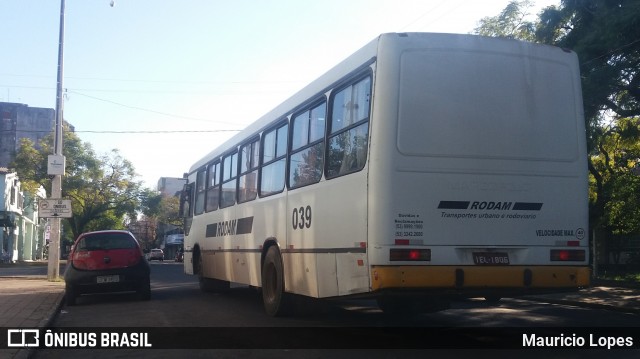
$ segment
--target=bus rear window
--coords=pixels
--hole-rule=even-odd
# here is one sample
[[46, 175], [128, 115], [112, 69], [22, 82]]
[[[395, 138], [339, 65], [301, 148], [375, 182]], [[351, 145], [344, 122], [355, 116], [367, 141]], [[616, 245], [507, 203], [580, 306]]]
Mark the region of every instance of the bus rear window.
[[473, 52], [449, 49], [432, 50], [425, 51], [406, 51], [401, 58], [401, 66], [398, 139], [398, 148], [404, 155], [421, 156], [487, 158], [557, 161], [572, 161], [577, 158], [578, 148], [577, 124], [578, 115], [579, 84], [575, 84], [569, 64], [531, 57], [525, 61], [519, 56], [509, 53], [482, 51]]

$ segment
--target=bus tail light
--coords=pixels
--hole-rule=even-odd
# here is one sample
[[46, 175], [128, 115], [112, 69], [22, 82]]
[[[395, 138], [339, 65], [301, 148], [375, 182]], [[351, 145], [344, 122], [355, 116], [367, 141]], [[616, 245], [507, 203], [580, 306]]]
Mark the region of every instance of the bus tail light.
[[390, 261], [431, 261], [431, 253], [430, 249], [390, 249]]
[[586, 256], [585, 254], [585, 250], [551, 250], [550, 255], [550, 261], [584, 261]]

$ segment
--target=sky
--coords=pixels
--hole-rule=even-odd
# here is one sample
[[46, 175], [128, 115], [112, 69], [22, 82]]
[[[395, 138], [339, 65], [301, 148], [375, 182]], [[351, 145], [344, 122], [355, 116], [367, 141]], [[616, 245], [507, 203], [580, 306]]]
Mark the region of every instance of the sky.
[[[123, 157], [132, 163], [146, 187], [155, 189], [160, 177], [181, 177], [194, 163], [233, 135], [272, 109], [380, 34], [390, 32], [471, 33], [483, 17], [498, 15], [510, 0], [334, 0], [312, 1], [288, 0], [115, 0], [111, 7], [112, 0], [66, 0], [63, 77], [64, 99], [64, 119], [73, 125], [81, 140], [90, 144], [99, 156], [116, 148]], [[2, 36], [0, 55], [0, 101], [22, 103], [32, 107], [55, 108], [60, 10], [60, 0], [0, 0], [0, 32]], [[534, 0], [533, 14], [546, 6], [559, 4], [560, 0]]]

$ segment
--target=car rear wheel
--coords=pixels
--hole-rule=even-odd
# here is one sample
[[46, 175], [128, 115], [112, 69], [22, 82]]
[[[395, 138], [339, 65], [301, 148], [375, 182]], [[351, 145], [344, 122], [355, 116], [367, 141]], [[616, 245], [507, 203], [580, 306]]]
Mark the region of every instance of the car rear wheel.
[[151, 296], [150, 281], [146, 281], [148, 282], [143, 283], [137, 292], [141, 300], [146, 301], [150, 300]]
[[76, 303], [77, 295], [73, 289], [72, 287], [67, 286], [65, 289], [65, 304], [68, 306], [74, 306]]

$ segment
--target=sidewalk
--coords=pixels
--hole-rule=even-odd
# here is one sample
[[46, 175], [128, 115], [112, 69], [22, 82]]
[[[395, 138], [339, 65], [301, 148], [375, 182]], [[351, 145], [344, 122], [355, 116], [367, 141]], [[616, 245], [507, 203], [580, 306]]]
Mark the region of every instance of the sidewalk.
[[[0, 328], [39, 328], [49, 326], [62, 304], [64, 293], [64, 281], [56, 282], [49, 282], [46, 275], [47, 267], [47, 262], [29, 262], [31, 263], [0, 264], [0, 322]], [[551, 303], [605, 309], [640, 314], [640, 286], [619, 287], [618, 283], [594, 281], [593, 287], [577, 292], [528, 296], [521, 299]], [[0, 358], [28, 359], [31, 352], [25, 349], [0, 349]], [[61, 261], [60, 275], [62, 275], [65, 263]]]
[[[50, 325], [62, 303], [64, 295], [64, 281], [51, 282], [47, 280], [47, 262], [25, 262], [27, 263], [5, 264], [0, 265], [0, 315], [0, 327], [9, 329], [28, 328], [42, 328]], [[26, 359], [32, 354], [31, 350], [15, 348], [0, 349], [0, 358]], [[65, 262], [61, 261], [60, 275], [63, 274]], [[2, 335], [6, 335], [3, 331]]]
[[640, 314], [640, 288], [634, 287], [628, 287], [612, 286], [608, 283], [599, 283], [596, 281], [591, 287], [577, 292], [554, 294], [536, 295], [521, 297], [524, 299], [555, 304], [561, 304], [592, 308], [611, 310], [620, 312]]

